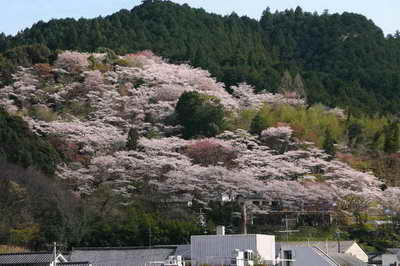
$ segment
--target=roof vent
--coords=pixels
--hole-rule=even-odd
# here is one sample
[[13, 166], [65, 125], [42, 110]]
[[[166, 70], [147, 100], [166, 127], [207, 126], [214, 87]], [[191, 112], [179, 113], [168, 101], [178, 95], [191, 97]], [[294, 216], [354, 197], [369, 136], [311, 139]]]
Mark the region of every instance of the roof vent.
[[225, 235], [225, 226], [217, 226], [217, 235]]

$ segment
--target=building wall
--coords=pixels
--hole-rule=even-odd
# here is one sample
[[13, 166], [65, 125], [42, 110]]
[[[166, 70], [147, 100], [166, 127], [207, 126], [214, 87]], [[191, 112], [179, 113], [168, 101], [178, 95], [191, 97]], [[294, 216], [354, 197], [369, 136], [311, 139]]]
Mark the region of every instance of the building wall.
[[357, 243], [355, 243], [347, 249], [344, 253], [347, 254], [357, 257], [360, 260], [364, 262], [368, 263], [368, 256], [361, 248]]
[[398, 266], [399, 264], [399, 262], [397, 258], [397, 255], [391, 254], [383, 254], [382, 257], [382, 266], [390, 266], [390, 265], [395, 263], [396, 261]]
[[268, 262], [275, 262], [276, 255], [275, 252], [276, 248], [275, 247], [275, 236], [267, 235], [256, 235], [257, 247], [257, 252], [262, 258]]
[[252, 250], [258, 253], [265, 260], [273, 260], [275, 256], [275, 236], [259, 235], [210, 235], [206, 236], [191, 236], [191, 260], [197, 264], [195, 265], [204, 264], [230, 264], [230, 263], [234, 249], [247, 250]]

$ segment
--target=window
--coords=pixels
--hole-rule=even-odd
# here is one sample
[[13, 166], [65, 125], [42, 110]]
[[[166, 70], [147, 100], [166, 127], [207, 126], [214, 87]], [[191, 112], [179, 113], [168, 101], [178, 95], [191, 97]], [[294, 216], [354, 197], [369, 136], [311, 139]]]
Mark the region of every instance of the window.
[[290, 250], [284, 250], [283, 257], [284, 261], [283, 265], [286, 266], [292, 266], [293, 264], [293, 262], [291, 261], [293, 258], [292, 251]]
[[253, 252], [251, 251], [245, 251], [244, 254], [244, 259], [247, 260], [253, 260]]

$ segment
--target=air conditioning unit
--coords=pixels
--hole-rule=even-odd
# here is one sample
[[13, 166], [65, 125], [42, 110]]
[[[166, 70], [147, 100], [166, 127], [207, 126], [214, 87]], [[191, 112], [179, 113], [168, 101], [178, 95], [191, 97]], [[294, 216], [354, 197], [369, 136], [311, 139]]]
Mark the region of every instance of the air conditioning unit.
[[244, 250], [244, 251], [237, 249], [236, 248], [233, 252], [233, 255], [231, 261], [231, 266], [253, 266], [254, 264], [254, 254], [252, 250]]
[[167, 262], [162, 264], [162, 266], [185, 266], [185, 263], [182, 257], [183, 256], [169, 256]]

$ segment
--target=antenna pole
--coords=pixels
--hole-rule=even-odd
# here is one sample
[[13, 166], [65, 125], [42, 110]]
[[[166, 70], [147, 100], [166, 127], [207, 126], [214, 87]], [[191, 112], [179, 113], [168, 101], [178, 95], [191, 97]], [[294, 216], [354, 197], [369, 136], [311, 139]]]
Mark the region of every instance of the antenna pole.
[[56, 266], [57, 264], [56, 260], [57, 256], [57, 246], [56, 242], [53, 242], [53, 262], [54, 264], [52, 265]]
[[288, 243], [289, 237], [289, 227], [287, 213], [285, 217], [285, 222], [286, 236], [286, 240]]

